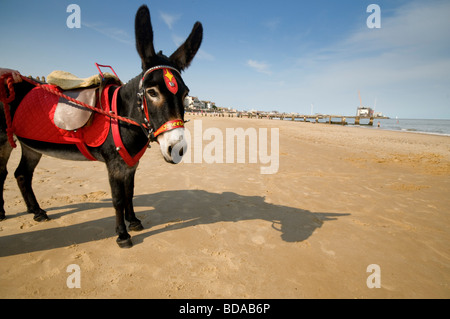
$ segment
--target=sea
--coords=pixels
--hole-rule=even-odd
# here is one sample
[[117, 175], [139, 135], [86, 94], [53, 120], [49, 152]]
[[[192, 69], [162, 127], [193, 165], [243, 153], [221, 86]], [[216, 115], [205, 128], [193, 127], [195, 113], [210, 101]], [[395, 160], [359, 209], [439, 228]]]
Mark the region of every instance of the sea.
[[[373, 126], [367, 126], [369, 119], [365, 118], [361, 118], [361, 127], [372, 129], [376, 129], [396, 131], [411, 132], [417, 133], [450, 136], [450, 119], [406, 119], [400, 118], [380, 119], [374, 118]], [[349, 125], [354, 126], [354, 118], [348, 118], [347, 121]], [[342, 120], [339, 118], [332, 118], [332, 121], [338, 122]], [[318, 120], [322, 123], [326, 123], [327, 119]], [[297, 118], [296, 121], [304, 121], [301, 118]], [[292, 120], [288, 116], [285, 120]]]
[[[402, 119], [398, 118], [384, 119], [376, 119], [375, 117], [373, 126], [369, 128], [377, 129], [410, 132], [430, 134], [450, 136], [450, 120], [446, 119]], [[378, 121], [380, 125], [378, 128]]]

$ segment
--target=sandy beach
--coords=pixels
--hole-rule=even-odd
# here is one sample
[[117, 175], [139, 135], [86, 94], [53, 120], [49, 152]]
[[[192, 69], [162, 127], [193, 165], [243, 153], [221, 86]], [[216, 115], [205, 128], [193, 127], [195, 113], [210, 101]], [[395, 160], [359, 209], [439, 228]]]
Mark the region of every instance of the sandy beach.
[[[48, 212], [51, 221], [38, 223], [28, 214], [13, 175], [20, 158], [20, 148], [14, 150], [8, 165], [9, 174], [5, 186], [5, 208], [8, 218], [0, 223], [0, 298], [450, 298], [450, 137], [331, 125], [272, 120], [190, 116], [191, 120], [187, 125], [191, 132], [201, 122], [203, 133], [209, 128], [219, 129], [225, 137], [226, 128], [267, 129], [269, 145], [272, 128], [279, 130], [279, 164], [275, 174], [261, 174], [261, 159], [218, 163], [194, 162], [171, 165], [164, 161], [156, 144], [143, 156], [136, 175], [135, 211], [146, 229], [131, 233], [134, 246], [130, 249], [120, 249], [115, 242], [115, 221], [106, 169], [103, 163], [64, 161], [44, 156], [34, 174], [34, 190], [42, 208]], [[69, 288], [67, 267], [73, 264], [79, 265], [81, 288]], [[381, 284], [380, 288], [369, 288], [368, 281]], [[202, 144], [203, 150], [211, 142], [205, 139]], [[379, 272], [371, 270], [370, 265], [378, 265]]]

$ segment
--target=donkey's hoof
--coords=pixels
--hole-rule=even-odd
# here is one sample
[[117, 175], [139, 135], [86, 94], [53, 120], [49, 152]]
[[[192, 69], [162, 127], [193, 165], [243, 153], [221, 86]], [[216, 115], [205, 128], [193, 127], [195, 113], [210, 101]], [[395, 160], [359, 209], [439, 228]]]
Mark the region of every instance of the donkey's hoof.
[[131, 239], [131, 237], [125, 239], [121, 239], [119, 236], [116, 241], [119, 247], [122, 248], [131, 248], [133, 245]]
[[140, 221], [138, 222], [130, 223], [129, 227], [128, 227], [130, 231], [142, 231], [144, 228]]
[[49, 221], [50, 219], [46, 213], [44, 212], [40, 212], [42, 213], [34, 214], [36, 215], [32, 218], [36, 221], [39, 222]]
[[2, 221], [6, 219], [6, 217], [5, 212], [0, 212], [0, 221]]

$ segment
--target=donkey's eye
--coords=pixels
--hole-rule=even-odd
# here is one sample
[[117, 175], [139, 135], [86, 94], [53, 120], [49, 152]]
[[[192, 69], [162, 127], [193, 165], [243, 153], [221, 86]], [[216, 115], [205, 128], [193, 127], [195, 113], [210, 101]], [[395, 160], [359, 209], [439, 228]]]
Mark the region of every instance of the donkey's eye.
[[157, 97], [158, 95], [158, 94], [155, 89], [148, 89], [147, 92], [148, 93], [150, 97]]

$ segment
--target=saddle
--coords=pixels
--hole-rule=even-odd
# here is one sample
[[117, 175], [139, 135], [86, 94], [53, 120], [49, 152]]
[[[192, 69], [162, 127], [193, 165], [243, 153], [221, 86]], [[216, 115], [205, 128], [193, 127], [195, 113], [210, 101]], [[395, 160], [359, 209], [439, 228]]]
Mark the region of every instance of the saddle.
[[[121, 81], [115, 76], [109, 73], [104, 73], [102, 78], [99, 74], [86, 78], [80, 78], [68, 72], [62, 71], [54, 71], [47, 76], [47, 80], [49, 84], [54, 85], [62, 89], [62, 93], [68, 96], [91, 106], [96, 106], [101, 84], [107, 82], [114, 82], [119, 85], [122, 85]], [[69, 101], [63, 98], [59, 98], [55, 111], [53, 120], [55, 125], [63, 130], [72, 131], [91, 124], [93, 111], [85, 108], [79, 105]]]
[[110, 73], [103, 73], [103, 77], [99, 74], [97, 74], [87, 78], [80, 78], [70, 73], [65, 71], [61, 71], [57, 70], [50, 73], [47, 77], [47, 81], [48, 83], [59, 87], [63, 90], [71, 90], [75, 89], [91, 87], [95, 86], [99, 86], [105, 81], [114, 80], [118, 85], [122, 85], [121, 81], [114, 75]]
[[[55, 125], [60, 128], [68, 131], [72, 131], [80, 128], [88, 124], [88, 123], [92, 117], [93, 111], [60, 97], [57, 105], [55, 111], [53, 120]], [[62, 93], [72, 98], [91, 106], [95, 106], [97, 102], [98, 92], [98, 88], [91, 88], [89, 89], [79, 89], [67, 91], [63, 91]]]

